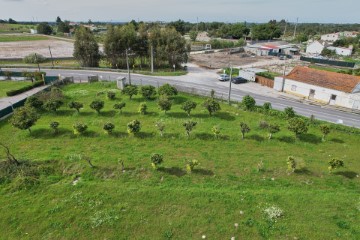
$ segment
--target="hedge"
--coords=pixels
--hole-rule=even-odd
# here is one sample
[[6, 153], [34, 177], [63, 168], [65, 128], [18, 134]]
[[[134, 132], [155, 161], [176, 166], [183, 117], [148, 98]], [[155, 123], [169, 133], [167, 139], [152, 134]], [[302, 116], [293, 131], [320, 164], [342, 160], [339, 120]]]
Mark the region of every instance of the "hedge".
[[34, 82], [32, 85], [25, 86], [19, 89], [7, 91], [6, 94], [8, 96], [14, 96], [27, 91], [32, 89], [36, 87], [44, 85], [44, 82], [42, 80]]

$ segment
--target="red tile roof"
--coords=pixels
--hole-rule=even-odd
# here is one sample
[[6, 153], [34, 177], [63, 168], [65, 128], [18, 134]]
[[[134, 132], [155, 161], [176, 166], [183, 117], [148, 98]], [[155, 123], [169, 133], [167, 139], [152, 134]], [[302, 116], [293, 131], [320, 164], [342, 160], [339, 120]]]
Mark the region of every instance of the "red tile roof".
[[344, 92], [351, 93], [360, 82], [360, 77], [351, 75], [327, 71], [323, 70], [319, 70], [300, 66], [296, 66], [286, 77], [286, 79], [294, 80], [308, 84], [336, 90]]

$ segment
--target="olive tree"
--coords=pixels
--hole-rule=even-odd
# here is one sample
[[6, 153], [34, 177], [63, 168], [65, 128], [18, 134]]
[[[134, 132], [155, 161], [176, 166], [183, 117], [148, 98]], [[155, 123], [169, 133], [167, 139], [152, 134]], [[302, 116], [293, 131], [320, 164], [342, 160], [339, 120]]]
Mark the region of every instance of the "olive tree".
[[138, 87], [134, 85], [127, 85], [122, 91], [122, 92], [124, 95], [128, 95], [130, 100], [131, 100], [133, 96], [138, 94]]
[[199, 164], [198, 160], [192, 160], [188, 161], [186, 165], [186, 169], [189, 174], [193, 171], [195, 167], [199, 165]]
[[243, 97], [241, 104], [243, 106], [244, 110], [249, 110], [249, 111], [254, 109], [255, 107], [256, 102], [254, 98], [249, 95], [247, 95]]
[[297, 165], [296, 160], [294, 157], [290, 156], [289, 156], [287, 160], [287, 167], [289, 172], [291, 173], [295, 172], [296, 168]]
[[324, 142], [326, 137], [330, 132], [330, 127], [327, 125], [320, 125], [320, 129], [323, 135], [322, 138], [322, 139]]
[[334, 159], [330, 160], [328, 164], [329, 164], [329, 168], [328, 166], [329, 173], [332, 173], [333, 170], [341, 167], [344, 167], [344, 162], [341, 160], [337, 159]]
[[174, 96], [178, 94], [178, 90], [174, 87], [169, 84], [164, 84], [163, 86], [159, 87], [158, 92], [159, 95], [165, 95], [169, 97], [170, 97]]
[[114, 104], [113, 108], [117, 110], [120, 110], [120, 113], [122, 113], [122, 109], [126, 106], [126, 103], [125, 102], [122, 102]]
[[153, 153], [155, 154], [152, 154], [150, 160], [151, 160], [151, 164], [153, 168], [153, 169], [157, 169], [159, 165], [161, 165], [163, 161], [163, 155], [157, 153]]
[[42, 100], [40, 100], [38, 96], [33, 95], [26, 99], [25, 106], [28, 107], [29, 107], [39, 110], [41, 109], [44, 103]]
[[139, 113], [145, 115], [147, 112], [147, 105], [144, 101], [144, 103], [140, 103], [138, 111]]
[[279, 125], [275, 124], [269, 124], [267, 128], [268, 129], [269, 137], [267, 138], [272, 139], [272, 135], [280, 131], [280, 129]]
[[213, 126], [212, 129], [213, 135], [214, 133], [215, 138], [218, 138], [220, 135], [221, 130], [219, 126]]
[[296, 114], [295, 113], [295, 112], [292, 107], [286, 107], [284, 110], [284, 112], [286, 119], [294, 118]]
[[31, 128], [36, 122], [39, 118], [40, 117], [37, 113], [35, 109], [27, 107], [21, 107], [17, 109], [16, 108], [13, 115], [11, 119], [10, 118], [10, 123], [15, 127], [22, 130], [28, 130], [31, 134]]
[[140, 93], [145, 99], [149, 100], [153, 99], [156, 95], [156, 88], [153, 86], [149, 85], [145, 85], [140, 88]]
[[54, 121], [52, 122], [51, 122], [49, 126], [50, 126], [51, 130], [52, 128], [55, 134], [56, 133], [58, 132], [58, 128], [60, 124], [58, 123], [60, 122]]
[[250, 132], [251, 129], [250, 128], [246, 123], [242, 122], [240, 124], [240, 128], [242, 135], [242, 139], [246, 138], [245, 137], [245, 134], [249, 132]]
[[191, 112], [191, 111], [196, 108], [197, 104], [197, 103], [194, 102], [189, 100], [189, 101], [184, 102], [182, 105], [181, 109], [185, 111], [186, 112], [189, 117]]
[[91, 108], [95, 110], [99, 115], [100, 112], [102, 108], [103, 110], [104, 105], [104, 101], [99, 100], [95, 100], [91, 102], [90, 107]]
[[129, 134], [133, 134], [134, 135], [138, 133], [139, 131], [140, 133], [141, 127], [140, 121], [136, 120], [134, 120], [130, 122], [127, 125], [127, 130]]
[[299, 118], [290, 118], [288, 122], [288, 130], [292, 131], [295, 135], [295, 138], [299, 138], [297, 137], [301, 134], [307, 133], [308, 129], [308, 127], [306, 123], [303, 119]]
[[69, 108], [72, 109], [77, 109], [75, 110], [79, 113], [81, 108], [83, 108], [83, 104], [79, 102], [73, 101], [71, 101], [68, 105]]
[[115, 127], [115, 125], [113, 123], [109, 122], [107, 123], [105, 123], [103, 127], [103, 130], [106, 132], [104, 133], [111, 134]]
[[55, 112], [62, 106], [63, 102], [62, 100], [56, 99], [49, 99], [48, 102], [47, 100], [43, 106], [45, 110], [46, 108], [46, 110]]
[[219, 102], [212, 98], [208, 98], [203, 104], [203, 107], [208, 111], [210, 116], [211, 116], [218, 111], [222, 110], [221, 109]]
[[88, 126], [86, 124], [82, 123], [75, 123], [73, 126], [74, 134], [76, 135], [80, 135], [82, 134], [87, 130]]
[[161, 137], [163, 137], [164, 131], [166, 126], [164, 122], [163, 121], [159, 121], [155, 123], [155, 125], [157, 128], [159, 132]]
[[169, 99], [167, 95], [161, 95], [158, 101], [158, 105], [159, 109], [165, 112], [166, 115], [166, 112], [170, 110], [172, 106], [172, 102]]
[[189, 139], [191, 131], [194, 129], [197, 124], [197, 122], [189, 120], [189, 121], [184, 122], [183, 125], [183, 126], [185, 129], [186, 134], [188, 137]]

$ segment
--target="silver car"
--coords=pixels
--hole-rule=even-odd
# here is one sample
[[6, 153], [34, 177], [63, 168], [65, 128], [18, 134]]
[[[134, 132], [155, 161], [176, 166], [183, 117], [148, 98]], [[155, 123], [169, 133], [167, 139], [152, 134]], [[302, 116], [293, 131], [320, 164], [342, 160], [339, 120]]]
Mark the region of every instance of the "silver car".
[[230, 79], [229, 75], [225, 74], [221, 74], [218, 79], [220, 81], [226, 81], [230, 80]]

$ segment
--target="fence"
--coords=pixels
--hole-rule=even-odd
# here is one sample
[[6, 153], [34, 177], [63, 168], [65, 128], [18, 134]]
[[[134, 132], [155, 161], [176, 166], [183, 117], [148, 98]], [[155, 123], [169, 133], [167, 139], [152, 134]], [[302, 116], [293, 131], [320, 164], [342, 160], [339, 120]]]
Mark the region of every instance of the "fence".
[[301, 56], [300, 59], [302, 61], [306, 61], [306, 62], [322, 64], [330, 65], [334, 66], [343, 67], [353, 68], [355, 67], [355, 63], [349, 62], [340, 61], [332, 60], [323, 59], [311, 58]]
[[262, 85], [262, 86], [266, 86], [270, 88], [273, 88], [274, 86], [274, 80], [260, 76], [256, 76], [255, 82], [256, 82]]

